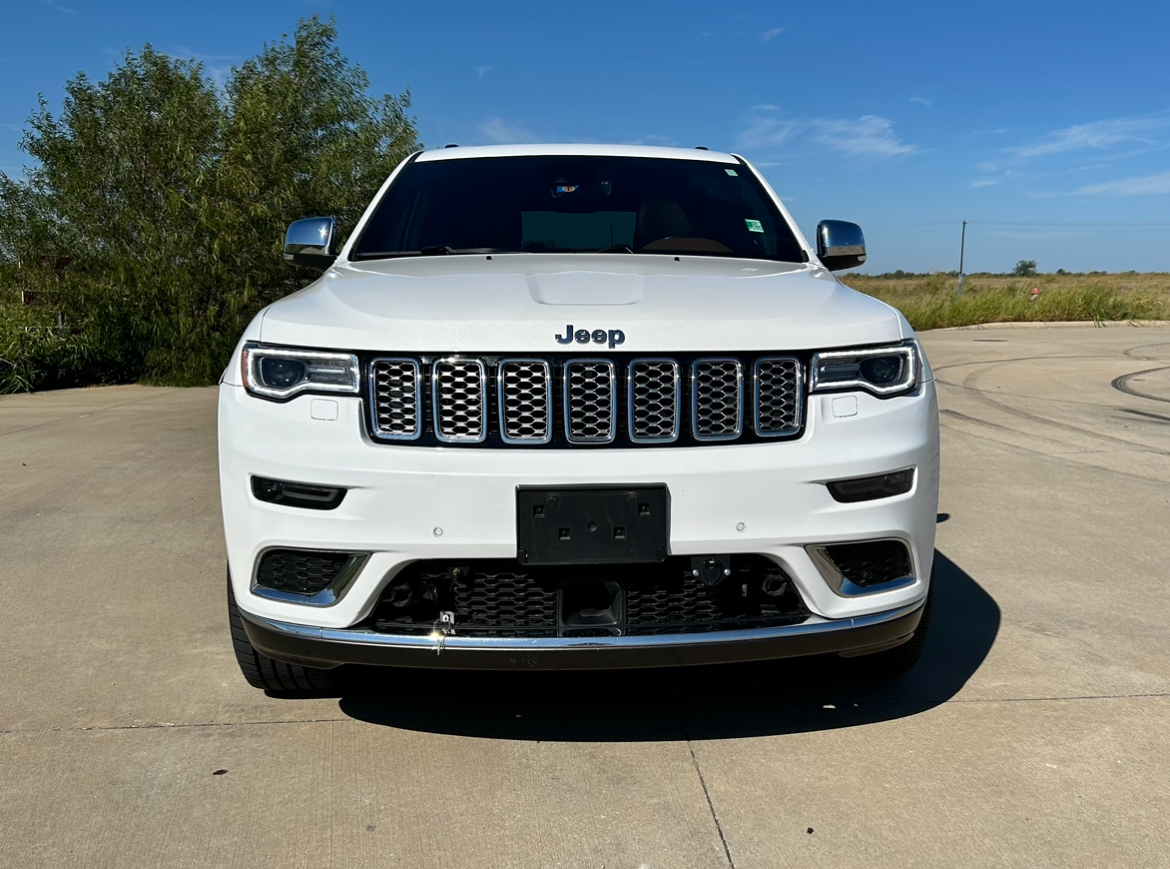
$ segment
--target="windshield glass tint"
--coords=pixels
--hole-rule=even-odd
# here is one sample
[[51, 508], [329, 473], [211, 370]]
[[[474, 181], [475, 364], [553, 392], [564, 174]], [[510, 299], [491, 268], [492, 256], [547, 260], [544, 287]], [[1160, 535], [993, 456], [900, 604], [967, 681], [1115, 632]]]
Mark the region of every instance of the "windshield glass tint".
[[384, 196], [355, 247], [353, 259], [469, 251], [508, 252], [627, 252], [756, 258], [802, 262], [802, 251], [790, 229], [759, 183], [743, 165], [696, 160], [620, 157], [532, 157], [475, 158], [417, 162], [407, 165]]

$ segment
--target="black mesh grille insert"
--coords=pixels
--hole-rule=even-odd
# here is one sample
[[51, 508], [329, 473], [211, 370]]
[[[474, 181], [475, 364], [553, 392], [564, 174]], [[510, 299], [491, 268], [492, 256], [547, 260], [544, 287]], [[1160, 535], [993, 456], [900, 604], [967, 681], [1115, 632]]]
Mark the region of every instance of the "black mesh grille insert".
[[453, 598], [457, 625], [483, 627], [499, 626], [508, 627], [539, 627], [557, 624], [557, 590], [555, 584], [540, 583], [533, 576], [517, 572], [503, 571], [496, 573], [480, 573], [472, 575], [471, 581], [453, 584]]
[[863, 587], [902, 578], [912, 574], [908, 549], [902, 541], [883, 540], [858, 543], [830, 545], [825, 547], [826, 552], [845, 578], [857, 585]]
[[694, 364], [692, 379], [693, 434], [697, 439], [708, 440], [732, 439], [738, 437], [742, 429], [743, 401], [742, 376], [742, 365], [737, 359], [701, 359]]
[[[624, 601], [624, 619], [612, 627], [623, 634], [634, 635], [717, 631], [797, 623], [807, 618], [808, 612], [786, 573], [770, 559], [759, 555], [731, 555], [731, 575], [715, 587], [708, 587], [692, 574], [691, 558], [673, 557], [660, 565], [622, 565], [599, 568], [528, 568], [513, 560], [484, 560], [468, 563], [429, 561], [412, 563], [391, 581], [371, 620], [374, 629], [392, 633], [424, 633], [430, 631], [442, 610], [455, 612], [455, 633], [530, 636], [581, 635], [581, 628], [568, 625], [564, 589], [582, 581], [602, 581], [616, 584]], [[599, 635], [612, 633], [603, 627]]]
[[628, 380], [629, 406], [628, 432], [632, 440], [647, 442], [668, 442], [676, 438], [679, 430], [679, 367], [676, 361], [668, 359], [645, 359], [636, 361], [629, 366]]
[[794, 618], [803, 619], [808, 613], [788, 577], [778, 565], [763, 556], [748, 555], [732, 557], [732, 575], [716, 586], [709, 587], [692, 575], [689, 562], [655, 582], [634, 582], [628, 586], [626, 596], [627, 620], [630, 634], [685, 632], [700, 630], [721, 630], [773, 624]]
[[757, 433], [763, 436], [773, 436], [795, 434], [800, 428], [802, 403], [801, 388], [801, 366], [799, 360], [789, 357], [770, 357], [758, 360], [755, 367], [755, 401], [756, 413], [755, 428]]
[[412, 359], [391, 358], [374, 360], [370, 369], [371, 389], [375, 428], [378, 434], [389, 439], [414, 439], [420, 434], [420, 364]]
[[569, 441], [579, 443], [606, 443], [613, 440], [615, 424], [614, 363], [603, 360], [570, 361], [565, 367], [565, 427]]
[[479, 442], [486, 436], [485, 425], [485, 368], [483, 362], [477, 359], [451, 358], [436, 361], [433, 366], [432, 379], [434, 394], [435, 432], [441, 440], [456, 442], [460, 441]]
[[346, 564], [353, 556], [348, 553], [320, 552], [301, 550], [270, 550], [262, 556], [257, 569], [256, 585], [297, 594], [313, 595], [322, 591], [336, 579]]
[[550, 396], [551, 376], [549, 363], [542, 360], [508, 360], [499, 365], [499, 412], [501, 433], [507, 442], [521, 442], [528, 441], [545, 442], [550, 438], [551, 417]]

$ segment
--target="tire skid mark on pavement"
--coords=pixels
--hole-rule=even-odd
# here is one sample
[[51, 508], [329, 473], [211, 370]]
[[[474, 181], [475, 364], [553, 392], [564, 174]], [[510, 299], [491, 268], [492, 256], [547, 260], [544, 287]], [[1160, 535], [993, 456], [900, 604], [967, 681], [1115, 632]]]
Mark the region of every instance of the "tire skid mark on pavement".
[[[1082, 461], [1076, 458], [1074, 454], [1055, 454], [1051, 452], [1037, 449], [1000, 437], [991, 437], [990, 440], [999, 445], [1078, 469], [1096, 470], [1125, 477], [1145, 483], [1152, 482], [1149, 477], [1095, 463]], [[946, 408], [939, 408], [944, 428], [975, 438], [974, 434], [961, 428], [945, 424], [948, 417], [967, 423], [1005, 433], [1018, 438], [1030, 438], [1034, 437], [1013, 428], [973, 417], [963, 413]]]
[[1128, 395], [1149, 400], [1170, 403], [1170, 398], [1151, 395], [1137, 390], [1129, 385], [1129, 379], [1142, 375], [1165, 371], [1170, 371], [1170, 366], [1162, 366], [1119, 376], [1110, 383], [1113, 388]]
[[[1090, 429], [1068, 423], [1060, 422], [1047, 417], [1016, 408], [994, 398], [993, 394], [978, 387], [979, 380], [994, 369], [1005, 363], [1019, 360], [995, 360], [985, 362], [983, 369], [970, 373], [961, 384], [947, 383], [945, 384], [960, 389], [967, 395], [974, 400], [1012, 416], [1046, 426], [1078, 435], [1123, 445], [1137, 451], [1170, 457], [1170, 451], [1161, 449], [1113, 435], [1097, 432]], [[1093, 403], [1093, 406], [1101, 407], [1101, 405]], [[1041, 359], [1055, 357], [1036, 357]], [[1077, 358], [1093, 358], [1091, 357], [1073, 357]]]
[[23, 428], [4, 432], [0, 432], [0, 437], [5, 437], [14, 434], [37, 429], [52, 425], [57, 426], [61, 425], [63, 420], [74, 420], [96, 415], [107, 411], [126, 407], [159, 398], [176, 392], [178, 388], [165, 388], [158, 393], [118, 404], [100, 407]]
[[1164, 361], [1164, 356], [1147, 356], [1137, 355], [1137, 351], [1144, 350], [1150, 348], [1158, 348], [1165, 347], [1170, 348], [1170, 342], [1156, 342], [1148, 344], [1138, 345], [1123, 351], [1123, 355], [1128, 357], [1145, 361]]

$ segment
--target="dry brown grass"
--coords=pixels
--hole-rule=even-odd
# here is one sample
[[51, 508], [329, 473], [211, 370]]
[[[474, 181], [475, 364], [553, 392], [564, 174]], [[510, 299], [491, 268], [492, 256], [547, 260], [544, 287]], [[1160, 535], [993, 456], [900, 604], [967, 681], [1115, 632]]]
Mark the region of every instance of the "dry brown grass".
[[[962, 298], [956, 296], [957, 278], [943, 274], [902, 278], [856, 275], [845, 275], [841, 277], [848, 286], [887, 302], [901, 310], [916, 330], [999, 322], [1104, 321], [1170, 319], [1170, 273], [1062, 274], [1044, 274], [1031, 277], [979, 274], [966, 276]], [[1040, 288], [1039, 297], [1033, 302], [1031, 295], [1032, 288]]]

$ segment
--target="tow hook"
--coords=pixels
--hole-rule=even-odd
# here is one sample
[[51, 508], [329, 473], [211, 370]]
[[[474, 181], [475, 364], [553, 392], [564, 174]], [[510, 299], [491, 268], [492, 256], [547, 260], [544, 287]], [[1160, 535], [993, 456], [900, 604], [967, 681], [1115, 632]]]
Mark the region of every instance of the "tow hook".
[[706, 556], [692, 557], [692, 575], [706, 585], [712, 587], [718, 585], [727, 577], [731, 575], [731, 561], [730, 556], [722, 555], [720, 556]]
[[441, 655], [447, 637], [455, 634], [455, 614], [451, 611], [441, 611], [438, 618], [434, 623], [432, 627], [431, 638], [436, 641], [436, 655]]

